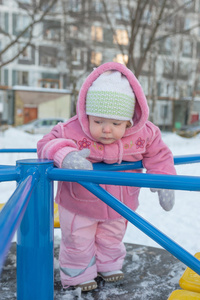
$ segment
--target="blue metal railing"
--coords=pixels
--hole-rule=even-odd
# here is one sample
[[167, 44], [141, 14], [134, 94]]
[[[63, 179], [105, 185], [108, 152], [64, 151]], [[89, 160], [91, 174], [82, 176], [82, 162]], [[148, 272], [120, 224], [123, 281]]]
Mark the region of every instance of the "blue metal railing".
[[[99, 184], [103, 184], [161, 188], [196, 191], [200, 191], [200, 177], [193, 176], [154, 175], [139, 173], [125, 173], [113, 172], [113, 170], [118, 170], [139, 169], [143, 167], [142, 162], [130, 163], [123, 163], [119, 165], [94, 164], [94, 171], [57, 169], [53, 167], [53, 161], [34, 159], [36, 160], [25, 160], [17, 161], [16, 167], [0, 166], [0, 181], [7, 181], [14, 180], [18, 182], [18, 186], [16, 190], [4, 207], [0, 214], [0, 237], [4, 230], [9, 237], [0, 244], [0, 256], [2, 263], [8, 250], [13, 233], [18, 226], [17, 235], [17, 299], [23, 300], [30, 299], [35, 299], [39, 300], [44, 299], [53, 300], [53, 180], [78, 182], [123, 216], [129, 221], [184, 263], [200, 275], [200, 261], [193, 256], [141, 217], [99, 186]], [[180, 156], [174, 158], [175, 164], [190, 163], [200, 162], [200, 155], [194, 155], [192, 156]], [[8, 152], [4, 148], [2, 152]]]
[[37, 169], [33, 168], [31, 172], [32, 174], [28, 175], [18, 186], [13, 194], [7, 203], [4, 207], [1, 212], [0, 223], [1, 232], [0, 247], [0, 270], [2, 270], [3, 264], [11, 242], [14, 235], [21, 222], [22, 218], [24, 214], [31, 195], [36, 184], [39, 176]]
[[24, 149], [20, 148], [21, 149], [17, 148], [9, 148], [5, 149], [0, 149], [0, 153], [31, 153], [35, 152], [36, 154], [37, 150], [36, 148], [22, 148]]
[[200, 191], [200, 177], [196, 176], [170, 175], [159, 174], [131, 173], [121, 173], [110, 171], [109, 174], [105, 171], [92, 171], [92, 175], [89, 171], [83, 171], [71, 170], [61, 169], [54, 168], [48, 174], [49, 179], [54, 180], [62, 181], [79, 182], [90, 182], [100, 184], [120, 185], [125, 186], [150, 187], [154, 188], [175, 189], [181, 190]]
[[196, 273], [200, 275], [200, 262], [188, 252], [173, 241], [156, 228], [149, 223], [141, 217], [135, 212], [130, 209], [125, 205], [117, 199], [114, 199], [114, 197], [108, 194], [104, 189], [99, 186], [89, 182], [85, 183], [86, 182], [78, 182], [82, 185], [111, 207], [125, 218], [143, 232], [177, 258], [189, 267], [193, 269]]

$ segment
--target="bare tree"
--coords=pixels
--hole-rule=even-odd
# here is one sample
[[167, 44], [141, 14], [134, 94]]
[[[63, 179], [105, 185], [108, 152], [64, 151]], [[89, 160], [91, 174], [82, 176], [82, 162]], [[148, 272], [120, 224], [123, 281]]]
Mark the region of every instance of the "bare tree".
[[[195, 1], [189, 0], [183, 3], [180, 1], [166, 0], [160, 1], [150, 0], [141, 0], [129, 1], [131, 0], [122, 1], [118, 0], [115, 7], [121, 14], [123, 20], [124, 18], [124, 29], [127, 33], [128, 39], [128, 44], [126, 45], [121, 44], [117, 36], [116, 25], [115, 20], [110, 13], [109, 6], [109, 1], [101, 0], [104, 10], [106, 20], [109, 25], [112, 32], [115, 37], [116, 44], [121, 53], [125, 55], [126, 54], [128, 58], [126, 64], [129, 68], [133, 70], [136, 76], [139, 77], [142, 71], [144, 64], [148, 57], [154, 44], [163, 41], [168, 37], [186, 33], [195, 28], [200, 26], [199, 21], [191, 27], [186, 29], [183, 28], [182, 23], [177, 23], [171, 32], [166, 32], [162, 29], [170, 19], [175, 19], [180, 13], [184, 14], [186, 6]], [[140, 43], [140, 50], [138, 50], [138, 43]], [[125, 14], [125, 7], [126, 9], [126, 17]]]
[[[125, 63], [134, 73], [138, 77], [145, 74], [148, 80], [148, 90], [147, 99], [151, 105], [151, 110], [150, 119], [154, 122], [154, 111], [158, 97], [157, 92], [157, 68], [161, 66], [157, 63], [159, 56], [161, 61], [162, 59], [169, 60], [173, 68], [169, 80], [174, 82], [173, 91], [170, 97], [173, 101], [178, 88], [178, 79], [180, 76], [180, 52], [178, 51], [179, 45], [177, 45], [178, 41], [181, 41], [181, 38], [191, 33], [195, 28], [200, 27], [200, 22], [198, 17], [196, 21], [193, 21], [191, 26], [185, 27], [184, 24], [188, 11], [194, 11], [195, 1], [191, 0], [185, 1], [161, 0], [163, 1], [147, 0], [136, 0], [132, 1], [128, 0], [124, 1], [116, 0], [115, 9], [119, 12], [120, 18], [116, 24], [116, 18], [112, 18], [111, 8], [108, 1], [101, 0], [104, 10], [106, 22], [110, 28], [115, 39], [115, 44], [119, 51], [126, 59]], [[118, 36], [117, 28], [119, 27], [124, 29], [127, 35], [127, 43], [123, 44]], [[176, 44], [176, 48], [172, 49], [172, 53], [167, 53], [167, 49], [164, 49], [170, 41], [171, 40], [172, 44]], [[188, 69], [188, 79], [190, 75]], [[192, 108], [192, 100], [190, 110]]]
[[[0, 52], [1, 61], [0, 62], [0, 68], [10, 63], [20, 56], [27, 48], [29, 46], [34, 46], [33, 42], [34, 34], [33, 32], [35, 27], [38, 23], [42, 22], [46, 15], [48, 15], [53, 7], [59, 0], [42, 0], [38, 1], [32, 0], [32, 4], [25, 4], [21, 2], [16, 0], [15, 3], [28, 18], [29, 22], [21, 31], [15, 32], [15, 36], [4, 28], [0, 27], [0, 33], [4, 36], [5, 44]], [[26, 36], [26, 39], [23, 37]]]

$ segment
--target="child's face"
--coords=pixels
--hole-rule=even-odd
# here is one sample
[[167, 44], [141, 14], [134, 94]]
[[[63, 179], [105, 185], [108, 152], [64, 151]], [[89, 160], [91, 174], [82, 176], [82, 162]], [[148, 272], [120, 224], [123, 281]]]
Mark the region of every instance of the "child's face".
[[89, 116], [89, 126], [90, 132], [93, 138], [97, 141], [103, 144], [111, 144], [117, 140], [121, 139], [123, 136], [129, 123], [129, 121], [124, 121], [99, 117], [93, 116]]

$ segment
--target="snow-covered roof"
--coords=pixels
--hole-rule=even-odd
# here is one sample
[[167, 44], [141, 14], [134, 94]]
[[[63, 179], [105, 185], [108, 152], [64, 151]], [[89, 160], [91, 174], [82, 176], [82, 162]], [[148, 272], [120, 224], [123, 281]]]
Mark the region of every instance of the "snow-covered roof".
[[14, 87], [13, 85], [13, 90], [27, 91], [34, 92], [32, 91], [38, 92], [59, 93], [69, 94], [73, 93], [71, 91], [67, 89], [63, 89], [49, 88], [38, 87], [26, 86], [15, 85]]

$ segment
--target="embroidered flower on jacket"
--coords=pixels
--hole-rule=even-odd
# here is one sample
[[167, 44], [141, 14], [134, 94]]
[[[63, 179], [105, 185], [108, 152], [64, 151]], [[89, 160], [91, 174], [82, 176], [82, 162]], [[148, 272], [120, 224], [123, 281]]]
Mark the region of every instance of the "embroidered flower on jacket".
[[86, 138], [83, 138], [83, 140], [78, 142], [79, 146], [79, 150], [81, 150], [85, 148], [89, 148], [90, 144], [91, 146], [91, 142], [89, 142]]
[[128, 149], [129, 148], [129, 144], [126, 143], [124, 146], [124, 149]]
[[144, 146], [145, 140], [143, 139], [140, 138], [142, 137], [139, 137], [135, 144], [136, 144], [136, 148], [138, 149], [139, 148], [144, 148]]

